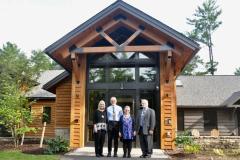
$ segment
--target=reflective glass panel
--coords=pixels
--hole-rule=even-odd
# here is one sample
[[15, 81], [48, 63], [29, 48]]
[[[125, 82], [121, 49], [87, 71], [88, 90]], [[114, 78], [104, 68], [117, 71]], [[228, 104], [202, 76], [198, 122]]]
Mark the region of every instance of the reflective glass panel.
[[89, 93], [89, 111], [88, 109], [89, 113], [88, 111], [89, 117], [89, 121], [93, 121], [93, 115], [95, 110], [97, 109], [99, 101], [101, 100], [105, 100], [105, 91], [101, 90], [90, 90]]
[[89, 81], [90, 83], [103, 82], [105, 81], [104, 70], [104, 68], [90, 68], [89, 71]]
[[139, 70], [139, 76], [140, 82], [154, 82], [156, 79], [156, 69], [153, 67], [140, 67]]
[[139, 59], [151, 59], [149, 57], [142, 53], [139, 53]]
[[114, 52], [113, 55], [114, 55], [119, 59], [127, 59], [131, 58], [134, 54], [134, 52]]
[[135, 68], [110, 68], [110, 82], [130, 82], [135, 80]]

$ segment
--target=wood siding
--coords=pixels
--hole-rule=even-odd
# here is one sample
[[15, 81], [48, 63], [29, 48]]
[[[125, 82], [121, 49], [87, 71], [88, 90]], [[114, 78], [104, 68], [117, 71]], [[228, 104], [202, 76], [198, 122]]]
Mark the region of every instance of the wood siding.
[[[161, 142], [161, 149], [169, 149], [167, 150], [175, 149], [175, 145], [174, 141], [176, 132], [177, 122], [176, 117], [177, 119], [176, 99], [176, 89], [174, 75], [173, 63], [171, 63], [169, 73], [169, 75], [167, 75], [166, 70], [167, 54], [161, 54], [160, 57], [160, 93], [160, 99], [161, 105], [160, 109], [161, 121], [160, 126], [161, 130], [161, 134], [160, 138]], [[169, 80], [167, 83], [166, 78], [168, 76], [169, 76]]]
[[34, 127], [38, 130], [37, 131], [36, 133], [31, 132], [26, 134], [26, 138], [27, 137], [41, 138], [43, 124], [42, 121], [43, 107], [46, 106], [51, 107], [51, 120], [50, 124], [47, 124], [46, 127], [45, 133], [45, 137], [54, 137], [55, 135], [55, 100], [37, 100], [37, 102], [32, 105], [31, 108], [31, 113], [33, 117], [33, 123], [29, 126]]
[[59, 84], [56, 88], [56, 124], [56, 128], [70, 128], [70, 120], [71, 102], [71, 92], [72, 82], [70, 77]]
[[[229, 109], [216, 109], [217, 111], [217, 121], [218, 129], [220, 133], [220, 136], [229, 136], [237, 133], [236, 121], [235, 116], [233, 110]], [[210, 136], [210, 131], [205, 131], [204, 128], [203, 109], [184, 109], [184, 124], [185, 130], [189, 130], [196, 129], [199, 131], [201, 136]]]
[[200, 136], [204, 131], [204, 127], [203, 116], [203, 111], [201, 110], [184, 110], [184, 126], [185, 130], [189, 130], [196, 129], [200, 132]]
[[[76, 71], [77, 70], [73, 70], [72, 75], [72, 84], [71, 103], [71, 111], [70, 130], [70, 147], [75, 148], [80, 147], [84, 147], [84, 143], [85, 123], [85, 106], [86, 86], [86, 55], [80, 55], [79, 58], [80, 69]], [[80, 72], [80, 83], [77, 83], [75, 77], [75, 72]]]

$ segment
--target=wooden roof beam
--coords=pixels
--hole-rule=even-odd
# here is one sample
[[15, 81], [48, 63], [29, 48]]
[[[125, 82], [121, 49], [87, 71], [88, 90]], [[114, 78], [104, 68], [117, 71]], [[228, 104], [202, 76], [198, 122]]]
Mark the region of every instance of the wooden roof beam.
[[[152, 40], [160, 44], [162, 44], [162, 45], [167, 43], [168, 42], [164, 40], [159, 36], [158, 36], [150, 31], [151, 30], [145, 29], [143, 30], [145, 31], [140, 32], [146, 37], [147, 37]], [[140, 29], [139, 28], [138, 24], [132, 21], [129, 21], [128, 19], [126, 20], [120, 20], [122, 23], [136, 30]], [[177, 54], [179, 56], [183, 55], [182, 54], [181, 52], [176, 49], [172, 48], [173, 52]]]
[[170, 78], [171, 67], [172, 63], [172, 51], [169, 50], [167, 54], [167, 58], [166, 69], [166, 75], [165, 73], [166, 77], [164, 78], [166, 78], [166, 82], [169, 82]]
[[88, 47], [76, 48], [74, 51], [74, 53], [82, 54], [84, 53], [88, 54], [93, 53], [104, 53], [121, 52], [161, 52], [171, 50], [171, 48], [165, 45], [143, 45], [141, 46], [121, 46], [117, 47], [113, 46], [103, 47]]
[[137, 29], [136, 32], [131, 35], [125, 42], [120, 45], [121, 46], [126, 46], [132, 42], [141, 32], [142, 34], [142, 32], [144, 29], [144, 27], [139, 27], [138, 31]]
[[[87, 36], [81, 39], [76, 45], [77, 46], [81, 46], [81, 47], [85, 45], [91, 41], [99, 36], [99, 33], [96, 31], [91, 32], [88, 36]], [[113, 20], [109, 22], [102, 26], [100, 27], [102, 27], [102, 31], [104, 31], [104, 32], [116, 25], [120, 23], [122, 21], [120, 20]]]
[[120, 45], [107, 34], [101, 29], [99, 29], [101, 30], [97, 29], [97, 33], [98, 31], [100, 35], [104, 38], [110, 43], [114, 46], [116, 46], [116, 47]]
[[76, 83], [79, 83], [80, 81], [80, 64], [78, 64], [78, 57], [76, 53], [71, 53], [72, 66], [74, 74], [75, 74]]

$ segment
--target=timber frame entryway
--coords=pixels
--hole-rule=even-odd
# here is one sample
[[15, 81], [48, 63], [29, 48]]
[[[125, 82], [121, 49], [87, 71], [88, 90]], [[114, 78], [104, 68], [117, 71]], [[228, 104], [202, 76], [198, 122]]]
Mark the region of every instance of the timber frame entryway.
[[115, 95], [123, 106], [127, 104], [132, 105], [133, 115], [139, 106], [140, 97], [150, 99], [151, 107], [155, 109], [157, 117], [157, 124], [155, 132], [156, 147], [163, 149], [175, 149], [174, 140], [176, 134], [177, 124], [176, 120], [177, 116], [176, 101], [176, 88], [175, 81], [177, 76], [196, 53], [199, 49], [199, 45], [195, 42], [176, 31], [139, 10], [122, 1], [117, 1], [54, 43], [45, 50], [47, 54], [65, 68], [72, 75], [71, 98], [70, 137], [70, 146], [73, 148], [87, 146], [91, 140], [91, 115], [97, 104], [99, 99], [104, 99], [108, 104], [110, 96]]

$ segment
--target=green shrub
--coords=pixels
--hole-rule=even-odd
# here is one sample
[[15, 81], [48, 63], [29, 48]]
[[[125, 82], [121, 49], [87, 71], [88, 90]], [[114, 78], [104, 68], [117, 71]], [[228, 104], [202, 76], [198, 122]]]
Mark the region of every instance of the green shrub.
[[177, 136], [175, 140], [175, 142], [178, 147], [182, 147], [185, 153], [199, 153], [201, 149], [201, 146], [200, 145], [195, 143], [191, 135], [191, 132], [189, 131], [184, 131], [184, 132], [178, 135]]
[[62, 138], [62, 137], [59, 136], [54, 139], [51, 139], [46, 141], [47, 147], [45, 153], [48, 154], [53, 154], [67, 152], [69, 148], [68, 146], [69, 146], [68, 142], [67, 140]]
[[184, 132], [178, 135], [177, 136], [175, 140], [176, 145], [179, 147], [184, 147], [185, 145], [189, 145], [193, 143], [194, 142], [192, 136], [191, 138], [191, 134], [190, 131], [184, 131]]
[[183, 148], [185, 153], [194, 154], [195, 154], [199, 153], [201, 149], [200, 145], [199, 145], [195, 143], [188, 145], [184, 145], [184, 147]]

